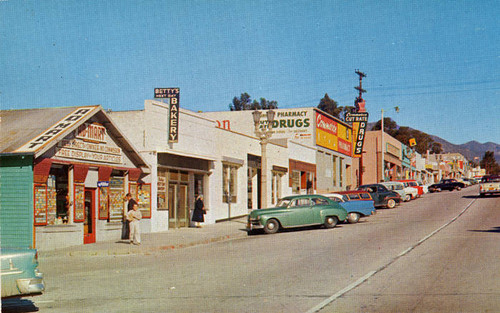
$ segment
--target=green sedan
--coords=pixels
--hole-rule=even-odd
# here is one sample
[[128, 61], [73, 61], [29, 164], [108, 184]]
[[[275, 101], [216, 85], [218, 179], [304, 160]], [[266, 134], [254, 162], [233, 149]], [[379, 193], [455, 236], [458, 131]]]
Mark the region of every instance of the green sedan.
[[323, 225], [327, 228], [334, 228], [339, 221], [344, 221], [347, 217], [347, 211], [337, 203], [321, 195], [300, 195], [284, 197], [278, 202], [276, 207], [251, 211], [248, 217], [247, 227], [248, 235], [257, 229], [263, 229], [265, 233], [270, 234], [275, 233], [281, 228], [287, 228], [314, 225]]

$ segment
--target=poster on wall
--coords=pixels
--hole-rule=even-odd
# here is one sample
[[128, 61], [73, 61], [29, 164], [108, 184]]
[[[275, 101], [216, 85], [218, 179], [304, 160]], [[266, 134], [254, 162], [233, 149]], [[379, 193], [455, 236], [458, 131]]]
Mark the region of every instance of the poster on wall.
[[98, 218], [102, 220], [104, 220], [108, 219], [109, 211], [109, 198], [108, 200], [109, 188], [107, 187], [100, 187], [99, 190], [99, 213]]
[[55, 187], [48, 186], [47, 191], [47, 223], [48, 225], [52, 225], [56, 224], [57, 216], [57, 192]]
[[111, 177], [109, 188], [109, 218], [110, 222], [121, 222], [123, 218], [123, 213], [124, 199], [123, 201], [124, 193], [124, 177]]
[[44, 184], [36, 184], [34, 187], [34, 225], [47, 225], [47, 186]]
[[138, 184], [137, 199], [139, 208], [142, 214], [143, 219], [144, 218], [151, 218], [151, 184], [140, 184], [139, 186]]
[[74, 189], [74, 222], [83, 222], [85, 218], [85, 186], [82, 184], [75, 184]]

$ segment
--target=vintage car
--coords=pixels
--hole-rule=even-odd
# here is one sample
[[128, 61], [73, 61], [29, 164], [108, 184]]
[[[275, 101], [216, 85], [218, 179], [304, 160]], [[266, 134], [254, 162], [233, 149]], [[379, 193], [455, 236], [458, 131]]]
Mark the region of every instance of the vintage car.
[[428, 187], [430, 193], [431, 192], [438, 192], [444, 190], [450, 190], [448, 191], [458, 190], [458, 191], [465, 187], [465, 184], [454, 179], [444, 179], [437, 183], [432, 185]]
[[375, 209], [373, 200], [366, 201], [350, 200], [347, 195], [343, 195], [338, 193], [332, 193], [328, 194], [322, 194], [330, 199], [339, 203], [348, 213], [347, 218], [348, 223], [357, 223], [361, 217], [369, 216], [376, 213], [376, 209]]
[[406, 202], [416, 198], [416, 195], [418, 195], [418, 191], [414, 188], [410, 187], [405, 187], [403, 183], [399, 182], [389, 181], [391, 182], [383, 182], [379, 183], [387, 187], [387, 189], [391, 190], [396, 192], [401, 196], [402, 200]]
[[359, 186], [358, 190], [364, 190], [369, 192], [374, 202], [374, 207], [386, 207], [391, 209], [401, 202], [402, 200], [399, 194], [393, 191], [387, 189], [384, 185], [378, 184], [368, 184]]
[[323, 225], [327, 228], [334, 228], [339, 221], [344, 221], [347, 217], [347, 211], [336, 202], [320, 195], [298, 195], [285, 197], [279, 200], [276, 207], [263, 209], [253, 210], [248, 217], [247, 230], [249, 235], [258, 229], [263, 229], [265, 233], [270, 234], [275, 233], [281, 228], [296, 227], [314, 225]]
[[479, 187], [480, 187], [479, 196], [483, 197], [484, 196], [489, 193], [490, 194], [499, 194], [500, 192], [500, 176], [498, 175], [487, 175], [489, 176], [484, 176], [481, 181]]
[[1, 298], [27, 296], [40, 294], [44, 291], [45, 287], [42, 273], [38, 272], [38, 261], [36, 249], [8, 248], [1, 248], [0, 250], [1, 272]]
[[418, 193], [418, 197], [422, 196], [424, 193], [424, 188], [418, 184], [416, 180], [412, 179], [407, 179], [403, 180], [397, 180], [398, 182], [402, 182], [405, 186], [406, 187], [411, 187], [417, 189]]

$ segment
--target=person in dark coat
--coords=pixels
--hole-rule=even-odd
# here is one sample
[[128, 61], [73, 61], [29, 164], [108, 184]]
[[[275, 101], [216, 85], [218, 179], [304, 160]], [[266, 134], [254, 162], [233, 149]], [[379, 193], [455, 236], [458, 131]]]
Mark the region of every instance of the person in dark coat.
[[192, 218], [192, 221], [196, 223], [195, 224], [197, 228], [201, 228], [200, 222], [204, 222], [204, 214], [206, 214], [206, 210], [204, 206], [203, 197], [203, 195], [199, 195], [196, 200]]
[[129, 220], [126, 218], [129, 212], [133, 210], [134, 205], [138, 204], [136, 200], [131, 197], [133, 196], [129, 193], [127, 193], [125, 199], [127, 202], [128, 200], [127, 209], [127, 213], [124, 213], [124, 217], [122, 227], [122, 234], [121, 239], [128, 239], [130, 234], [130, 229]]

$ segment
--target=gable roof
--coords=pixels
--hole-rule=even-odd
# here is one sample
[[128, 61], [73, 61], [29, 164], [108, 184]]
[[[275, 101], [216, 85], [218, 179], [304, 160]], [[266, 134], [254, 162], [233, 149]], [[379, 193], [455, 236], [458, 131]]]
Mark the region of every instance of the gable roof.
[[95, 106], [51, 108], [12, 110], [0, 110], [0, 155], [23, 154], [33, 154], [35, 158], [40, 156], [81, 125], [93, 116], [97, 117], [107, 129], [110, 134], [118, 143], [124, 152], [137, 167], [141, 167], [144, 173], [150, 173], [149, 167], [139, 153], [125, 137], [111, 119], [104, 111], [100, 105]]

